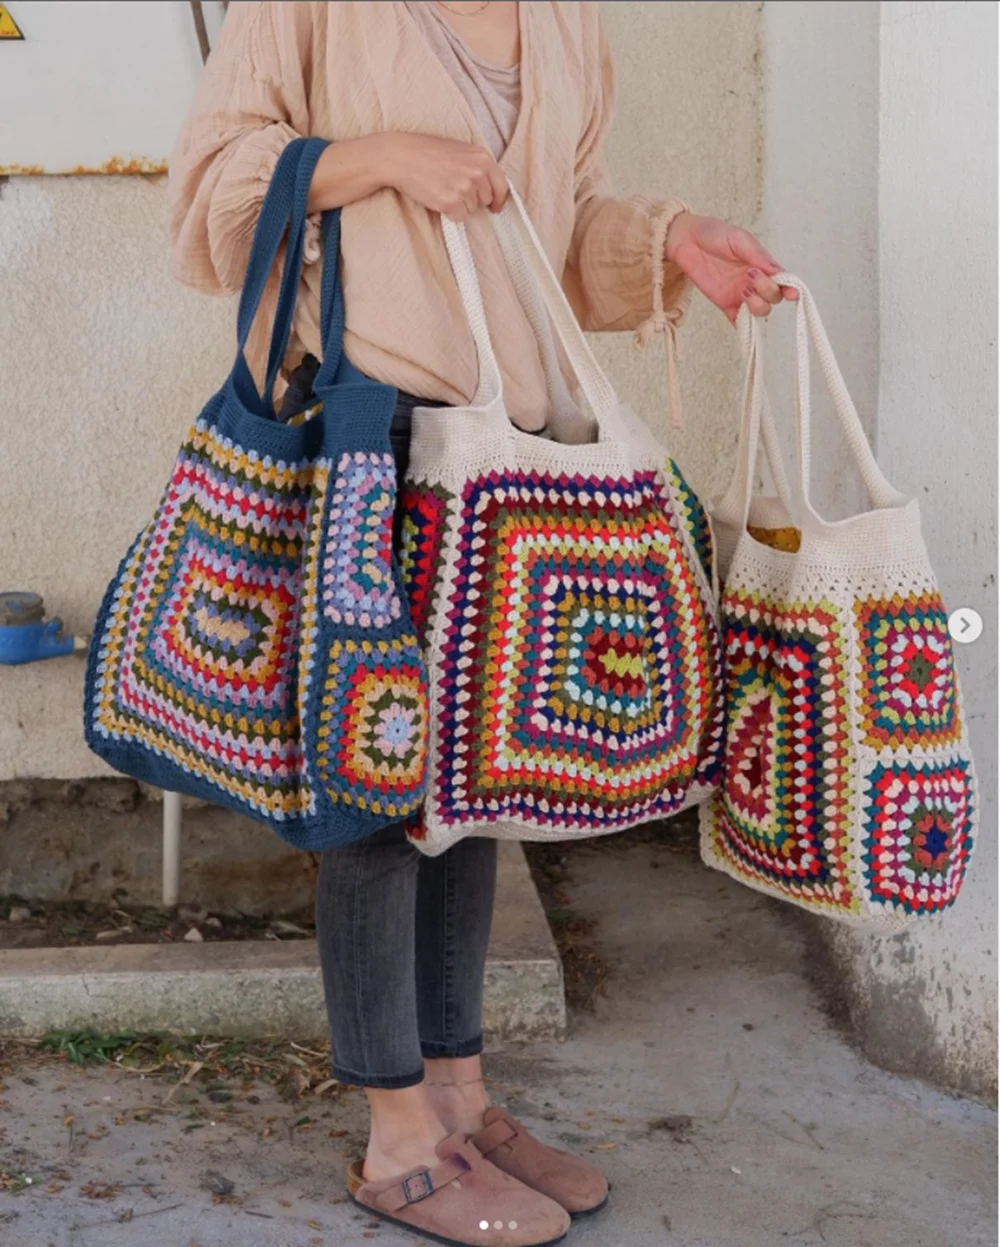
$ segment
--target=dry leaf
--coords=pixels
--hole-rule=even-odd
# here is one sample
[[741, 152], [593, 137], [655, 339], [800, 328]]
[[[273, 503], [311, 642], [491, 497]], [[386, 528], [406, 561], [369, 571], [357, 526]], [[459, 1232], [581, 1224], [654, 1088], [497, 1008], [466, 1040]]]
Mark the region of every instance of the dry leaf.
[[63, 1124], [64, 1128], [69, 1128], [73, 1124], [75, 1120], [75, 1116], [71, 1114], [64, 1117]]
[[319, 1230], [324, 1228], [316, 1219], [306, 1221], [307, 1226], [312, 1229]]
[[99, 1182], [92, 1182], [81, 1187], [79, 1193], [84, 1197], [92, 1200], [115, 1199], [122, 1193], [121, 1188], [110, 1184]]
[[313, 1090], [313, 1094], [316, 1096], [320, 1096], [332, 1087], [339, 1085], [339, 1079], [330, 1078], [317, 1085]]
[[612, 1150], [618, 1146], [617, 1142], [611, 1142], [607, 1143], [595, 1145], [595, 1150]]
[[163, 1103], [168, 1103], [179, 1088], [190, 1083], [195, 1076], [201, 1071], [205, 1063], [201, 1061], [187, 1062], [187, 1069], [184, 1075], [178, 1083], [174, 1085], [165, 1097]]

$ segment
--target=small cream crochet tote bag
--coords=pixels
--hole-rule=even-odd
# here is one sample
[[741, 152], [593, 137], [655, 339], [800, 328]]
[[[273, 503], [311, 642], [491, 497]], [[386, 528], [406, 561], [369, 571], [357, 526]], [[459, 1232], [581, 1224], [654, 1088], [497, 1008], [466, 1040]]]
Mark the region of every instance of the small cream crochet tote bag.
[[[747, 315], [741, 327], [749, 359], [737, 469], [728, 493], [710, 510], [724, 578], [721, 608], [725, 668], [726, 736], [721, 789], [700, 811], [703, 860], [750, 886], [829, 917], [885, 929], [951, 906], [966, 874], [977, 826], [977, 788], [945, 609], [922, 538], [917, 503], [890, 486], [874, 459], [810, 292], [798, 278], [782, 273], [775, 280], [798, 290], [797, 329], [798, 532], [792, 526], [791, 499], [764, 386], [761, 329]], [[874, 509], [838, 522], [823, 521], [810, 503], [810, 338], [813, 343], [849, 446], [869, 492]], [[752, 499], [753, 477], [761, 441], [779, 496]]]

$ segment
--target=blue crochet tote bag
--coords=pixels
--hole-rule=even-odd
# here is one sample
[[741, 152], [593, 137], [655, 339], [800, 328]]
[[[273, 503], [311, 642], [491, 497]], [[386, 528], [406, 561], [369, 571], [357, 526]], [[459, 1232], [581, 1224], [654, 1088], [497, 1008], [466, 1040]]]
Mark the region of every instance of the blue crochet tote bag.
[[[238, 347], [233, 370], [191, 429], [155, 514], [131, 546], [103, 598], [89, 655], [85, 695], [85, 733], [89, 747], [118, 771], [163, 788], [210, 800], [266, 823], [286, 841], [311, 851], [348, 842], [409, 816], [419, 807], [426, 785], [428, 682], [391, 543], [396, 480], [388, 432], [397, 392], [362, 375], [343, 356], [344, 304], [338, 274], [340, 212], [325, 213], [321, 321], [324, 356], [314, 384], [318, 405], [307, 420], [291, 427], [273, 417], [273, 389], [287, 346], [301, 271], [309, 186], [324, 140], [302, 139], [289, 143], [278, 163], [260, 213], [238, 311]], [[264, 394], [258, 392], [243, 350], [268, 279], [287, 233], [286, 256], [269, 349]]]

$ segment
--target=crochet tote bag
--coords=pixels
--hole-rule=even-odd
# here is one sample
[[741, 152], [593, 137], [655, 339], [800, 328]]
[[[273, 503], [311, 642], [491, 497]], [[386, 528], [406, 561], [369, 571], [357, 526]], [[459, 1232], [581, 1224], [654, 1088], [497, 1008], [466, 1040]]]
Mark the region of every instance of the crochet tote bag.
[[[512, 191], [503, 212], [491, 218], [517, 293], [536, 332], [550, 391], [549, 438], [520, 431], [509, 420], [465, 229], [443, 220], [446, 244], [479, 358], [479, 390], [467, 408], [417, 409], [404, 496], [403, 565], [416, 627], [423, 640], [433, 687], [427, 802], [410, 838], [432, 856], [467, 835], [537, 840], [583, 837], [620, 830], [672, 813], [703, 799], [717, 781], [721, 727], [720, 652], [712, 584], [710, 538], [704, 513], [669, 456], [642, 421], [620, 403], [585, 340], [518, 196]], [[588, 419], [568, 397], [547, 322], [549, 313], [593, 416]]]
[[[85, 733], [90, 748], [118, 771], [164, 788], [206, 799], [258, 819], [299, 848], [314, 850], [344, 843], [401, 819], [418, 807], [425, 789], [428, 697], [426, 675], [391, 549], [396, 474], [388, 434], [396, 393], [355, 371], [342, 355], [344, 308], [338, 277], [339, 213], [325, 214], [321, 312], [324, 357], [314, 387], [321, 408], [297, 427], [273, 418], [272, 391], [287, 345], [301, 270], [309, 183], [324, 140], [293, 140], [282, 153], [260, 213], [239, 307], [237, 356], [232, 372], [191, 429], [155, 515], [133, 543], [104, 596], [89, 655], [85, 699]], [[265, 393], [257, 392], [243, 349], [287, 228], [287, 252], [269, 351]]]
[[[726, 731], [724, 777], [719, 791], [700, 813], [703, 860], [750, 886], [823, 915], [876, 928], [899, 927], [916, 916], [936, 914], [955, 902], [974, 844], [978, 814], [976, 781], [944, 607], [921, 534], [918, 506], [887, 483], [871, 452], [808, 288], [786, 273], [775, 280], [797, 289], [798, 472], [795, 497], [802, 523], [792, 528], [791, 499], [764, 386], [760, 326], [743, 324], [749, 355], [738, 465], [730, 490], [712, 510], [713, 526], [726, 568], [721, 610], [726, 672]], [[839, 522], [824, 522], [810, 504], [810, 337], [874, 509]], [[751, 498], [758, 445], [762, 438], [778, 497]]]

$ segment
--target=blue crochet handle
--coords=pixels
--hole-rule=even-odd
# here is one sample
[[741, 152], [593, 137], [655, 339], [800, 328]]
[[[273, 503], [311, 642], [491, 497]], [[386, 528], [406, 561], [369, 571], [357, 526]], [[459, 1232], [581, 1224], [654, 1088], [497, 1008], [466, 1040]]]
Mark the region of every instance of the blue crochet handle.
[[339, 277], [339, 257], [341, 222], [341, 214], [338, 210], [325, 213], [323, 217], [323, 240], [324, 262], [321, 287], [320, 329], [323, 346], [323, 359], [314, 381], [314, 392], [333, 383], [341, 361], [345, 323], [345, 310], [343, 290]]
[[[328, 144], [324, 139], [293, 139], [281, 153], [261, 208], [245, 276], [237, 319], [238, 352], [234, 367], [244, 395], [258, 397], [258, 413], [273, 420], [273, 389], [288, 346], [302, 271], [309, 191], [316, 164]], [[344, 315], [338, 276], [340, 210], [324, 213], [323, 227], [324, 253], [321, 304], [321, 331], [324, 343], [322, 377], [331, 381], [341, 358]], [[258, 394], [245, 358], [245, 347], [271, 272], [287, 232], [285, 259], [269, 346], [263, 397]]]

